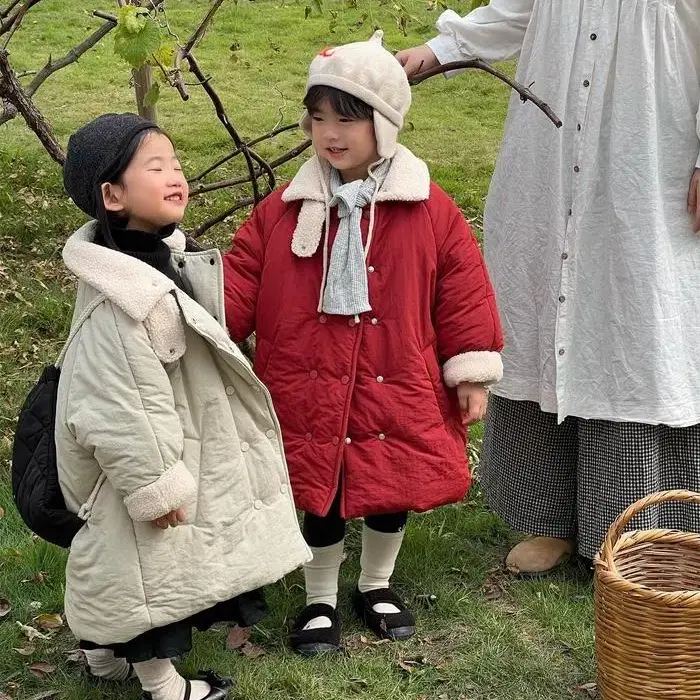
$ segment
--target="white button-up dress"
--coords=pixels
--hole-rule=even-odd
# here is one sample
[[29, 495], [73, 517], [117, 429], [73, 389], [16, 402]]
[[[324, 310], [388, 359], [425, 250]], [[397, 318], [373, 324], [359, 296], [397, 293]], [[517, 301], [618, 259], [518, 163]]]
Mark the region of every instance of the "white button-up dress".
[[496, 290], [505, 333], [504, 378], [493, 392], [509, 399], [534, 401], [563, 420], [566, 416], [682, 426], [700, 423], [700, 238], [694, 234], [687, 208], [688, 185], [695, 166], [700, 166], [700, 0], [494, 0], [464, 18], [449, 10], [438, 21], [439, 36], [428, 43], [442, 63], [474, 55], [493, 61], [520, 56], [517, 79], [549, 103], [565, 123], [558, 131], [533, 104], [522, 104], [513, 93], [503, 144], [487, 200], [485, 216], [485, 253]]

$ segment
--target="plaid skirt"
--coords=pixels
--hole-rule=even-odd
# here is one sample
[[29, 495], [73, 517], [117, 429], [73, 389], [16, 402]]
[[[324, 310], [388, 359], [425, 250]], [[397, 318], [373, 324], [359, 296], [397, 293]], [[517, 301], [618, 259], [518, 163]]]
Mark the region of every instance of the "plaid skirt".
[[[535, 402], [509, 400], [492, 394], [488, 408], [479, 477], [487, 504], [513, 529], [534, 535], [577, 539], [579, 554], [590, 559], [596, 555], [610, 525], [627, 506], [655, 490], [684, 489], [700, 492], [700, 425], [680, 428], [569, 417], [558, 425], [556, 415], [542, 412]], [[665, 504], [642, 512], [630, 525], [630, 529], [666, 528], [700, 532], [700, 507], [687, 504]]]

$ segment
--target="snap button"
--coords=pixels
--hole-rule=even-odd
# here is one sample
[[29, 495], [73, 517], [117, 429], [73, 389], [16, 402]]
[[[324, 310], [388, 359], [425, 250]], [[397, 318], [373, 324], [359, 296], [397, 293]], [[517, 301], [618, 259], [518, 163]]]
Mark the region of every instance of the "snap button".
[[274, 429], [270, 429], [266, 431], [266, 436], [269, 438], [275, 438], [277, 434], [275, 430]]
[[345, 443], [347, 444], [351, 444], [352, 441], [350, 437], [346, 437], [345, 439]]
[[315, 370], [311, 370], [309, 374], [310, 378], [312, 379], [316, 379], [318, 376], [318, 372]]
[[333, 446], [334, 445], [338, 445], [340, 441], [338, 436], [334, 436], [332, 439]]
[[309, 432], [308, 432], [305, 434], [305, 438], [307, 441], [311, 441], [312, 439], [312, 434]]
[[375, 267], [370, 265], [368, 268], [368, 272], [373, 273], [375, 272]]
[[378, 436], [379, 440], [385, 440], [386, 436], [384, 433], [380, 433]]
[[319, 321], [321, 324], [325, 324], [327, 322], [327, 318], [325, 315], [321, 315], [320, 317], [319, 315]]
[[282, 494], [286, 494], [288, 492], [288, 488], [286, 484], [282, 484], [280, 487], [280, 491]]
[[185, 266], [185, 262], [183, 261], [178, 262], [178, 268], [183, 268]]
[[377, 377], [376, 380], [379, 383], [383, 383], [384, 381], [383, 375], [382, 377], [381, 375]]
[[263, 504], [263, 503], [260, 499], [256, 499], [254, 503], [254, 507], [259, 510], [262, 508]]
[[344, 375], [341, 380], [342, 384], [346, 385], [349, 383], [350, 379], [351, 378], [347, 375]]
[[565, 351], [562, 347], [560, 350], [559, 348], [558, 354], [561, 356], [565, 354]]
[[378, 319], [376, 318], [372, 318], [371, 321], [372, 325], [377, 325], [378, 323]]
[[230, 396], [234, 394], [235, 392], [235, 390], [233, 386], [226, 386], [225, 391], [228, 396]]
[[210, 259], [210, 264], [213, 265], [215, 265], [215, 259], [213, 258]]
[[247, 442], [243, 442], [240, 444], [240, 448], [242, 452], [246, 452], [249, 450], [250, 446]]

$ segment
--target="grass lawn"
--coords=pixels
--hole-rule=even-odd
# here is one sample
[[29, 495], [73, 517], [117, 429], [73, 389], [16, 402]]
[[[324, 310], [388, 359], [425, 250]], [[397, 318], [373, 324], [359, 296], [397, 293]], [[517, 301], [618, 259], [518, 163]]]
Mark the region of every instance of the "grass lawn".
[[[288, 624], [304, 601], [300, 571], [268, 589], [272, 613], [252, 634], [252, 641], [265, 652], [254, 659], [226, 649], [224, 628], [197, 635], [194, 652], [180, 664], [186, 674], [206, 666], [237, 676], [237, 698], [261, 700], [329, 700], [349, 698], [380, 700], [558, 700], [587, 694], [578, 688], [594, 679], [591, 585], [583, 572], [572, 570], [558, 579], [535, 582], [510, 580], [499, 571], [500, 562], [514, 540], [505, 525], [482, 507], [478, 486], [464, 503], [411, 518], [394, 582], [418, 614], [419, 634], [405, 644], [376, 644], [352, 618], [348, 597], [358, 574], [360, 534], [357, 522], [350, 528], [341, 580], [341, 598], [347, 654], [314, 662], [295, 657], [286, 646]], [[12, 433], [19, 405], [44, 363], [55, 358], [68, 331], [74, 285], [61, 266], [60, 251], [64, 240], [84, 219], [63, 192], [59, 171], [18, 117], [0, 131], [0, 508], [0, 698], [81, 700], [102, 697], [134, 700], [139, 697], [137, 686], [91, 685], [74, 653], [76, 642], [64, 625], [30, 641], [22, 624], [40, 628], [42, 614], [62, 612], [64, 552], [36, 539], [23, 527], [12, 505], [9, 470]], [[390, 49], [409, 47], [431, 37], [438, 10], [430, 3], [408, 0], [402, 5], [365, 0], [312, 3], [312, 15], [305, 19], [305, 3], [277, 0], [226, 2], [196, 56], [213, 81], [242, 136], [250, 138], [298, 118], [308, 61], [324, 46], [368, 37], [374, 24], [383, 26]], [[469, 74], [450, 81], [438, 77], [414, 88], [414, 105], [402, 140], [429, 163], [434, 178], [455, 198], [477, 229], [501, 134], [509, 90], [489, 76]], [[52, 122], [62, 143], [79, 124], [104, 112], [133, 110], [128, 69], [114, 57], [110, 36], [78, 62], [53, 76], [37, 94], [37, 103]], [[39, 68], [50, 54], [60, 56], [99, 26], [88, 12], [97, 8], [114, 11], [108, 0], [42, 0], [9, 45], [17, 71]], [[193, 175], [231, 147], [203, 92], [191, 87], [192, 99], [184, 104], [176, 93], [165, 90], [158, 105], [160, 121], [177, 142], [186, 171]], [[172, 30], [186, 37], [209, 6], [206, 0], [167, 0]], [[195, 199], [185, 224], [192, 227], [239, 195], [226, 191]], [[226, 247], [239, 217], [207, 232], [209, 242]], [[272, 157], [299, 142], [301, 134], [293, 132], [260, 149]], [[227, 177], [242, 173], [238, 159], [218, 172]], [[407, 37], [397, 27], [396, 14], [410, 14]], [[450, 6], [464, 13], [471, 2], [462, 0]], [[282, 178], [292, 175], [298, 162], [284, 168]]]

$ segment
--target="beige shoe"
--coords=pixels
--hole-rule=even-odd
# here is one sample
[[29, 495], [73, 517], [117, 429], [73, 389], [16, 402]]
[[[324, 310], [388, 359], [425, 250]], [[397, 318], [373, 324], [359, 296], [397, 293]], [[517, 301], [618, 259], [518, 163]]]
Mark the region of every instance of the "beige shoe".
[[528, 538], [517, 545], [510, 551], [506, 559], [506, 568], [513, 573], [524, 576], [535, 576], [549, 573], [569, 561], [574, 551], [575, 543], [573, 539], [566, 539], [536, 536]]

